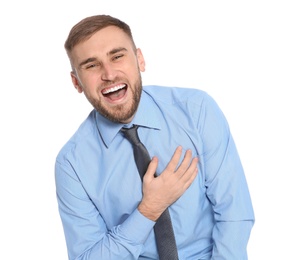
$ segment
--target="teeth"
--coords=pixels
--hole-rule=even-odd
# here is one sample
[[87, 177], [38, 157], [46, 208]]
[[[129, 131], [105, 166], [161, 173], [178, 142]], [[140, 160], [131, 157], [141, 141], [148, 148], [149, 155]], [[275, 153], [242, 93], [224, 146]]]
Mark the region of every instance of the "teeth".
[[105, 89], [103, 92], [103, 94], [108, 94], [119, 90], [125, 87], [124, 83], [123, 85], [119, 85], [108, 89]]

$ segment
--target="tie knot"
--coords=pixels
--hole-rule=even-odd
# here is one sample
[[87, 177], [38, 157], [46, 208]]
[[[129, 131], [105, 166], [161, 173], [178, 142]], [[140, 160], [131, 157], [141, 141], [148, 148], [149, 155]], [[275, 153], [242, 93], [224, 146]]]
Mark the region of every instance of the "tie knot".
[[139, 126], [138, 125], [134, 125], [130, 128], [124, 128], [124, 126], [121, 130], [124, 135], [132, 144], [137, 145], [141, 142], [140, 141], [138, 135], [137, 130]]

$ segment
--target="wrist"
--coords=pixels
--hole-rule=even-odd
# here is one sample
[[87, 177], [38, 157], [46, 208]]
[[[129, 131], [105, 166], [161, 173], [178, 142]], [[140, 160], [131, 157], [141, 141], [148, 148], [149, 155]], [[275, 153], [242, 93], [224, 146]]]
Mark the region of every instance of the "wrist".
[[156, 222], [158, 218], [159, 218], [163, 211], [160, 211], [152, 209], [152, 207], [149, 207], [146, 203], [142, 202], [138, 205], [138, 211], [147, 218], [155, 222]]

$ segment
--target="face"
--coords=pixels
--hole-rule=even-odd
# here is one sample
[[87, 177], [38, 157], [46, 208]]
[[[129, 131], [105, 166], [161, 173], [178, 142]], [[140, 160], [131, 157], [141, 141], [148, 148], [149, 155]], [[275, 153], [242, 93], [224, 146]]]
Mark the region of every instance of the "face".
[[87, 40], [76, 45], [71, 53], [71, 62], [74, 70], [71, 74], [73, 84], [80, 94], [83, 92], [88, 100], [98, 112], [113, 122], [124, 123], [129, 123], [132, 119], [137, 109], [142, 91], [142, 85], [141, 74], [145, 69], [145, 62], [140, 49], [135, 50], [129, 37], [120, 28], [113, 26], [109, 26], [97, 32]]

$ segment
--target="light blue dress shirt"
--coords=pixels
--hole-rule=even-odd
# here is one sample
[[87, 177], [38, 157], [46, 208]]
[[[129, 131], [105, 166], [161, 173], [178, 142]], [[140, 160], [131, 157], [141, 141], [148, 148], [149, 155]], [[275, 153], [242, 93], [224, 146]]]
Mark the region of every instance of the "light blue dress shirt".
[[[177, 146], [182, 145], [184, 154], [186, 149], [191, 149], [194, 156], [199, 156], [198, 175], [190, 187], [169, 209], [173, 224], [180, 260], [213, 259], [242, 260], [247, 259], [247, 244], [254, 221], [253, 209], [243, 169], [232, 137], [226, 119], [216, 103], [208, 94], [201, 90], [184, 88], [152, 86], [144, 86], [138, 110], [130, 125], [137, 124], [140, 138], [152, 156], [160, 158], [157, 173], [161, 173], [169, 161]], [[111, 122], [93, 110], [69, 141], [63, 146], [56, 159], [55, 174], [58, 203], [67, 245], [69, 259], [111, 260], [132, 259], [158, 259], [153, 229], [155, 223], [139, 213], [137, 207], [142, 198], [142, 185], [133, 156], [131, 144], [119, 131], [124, 125]]]

